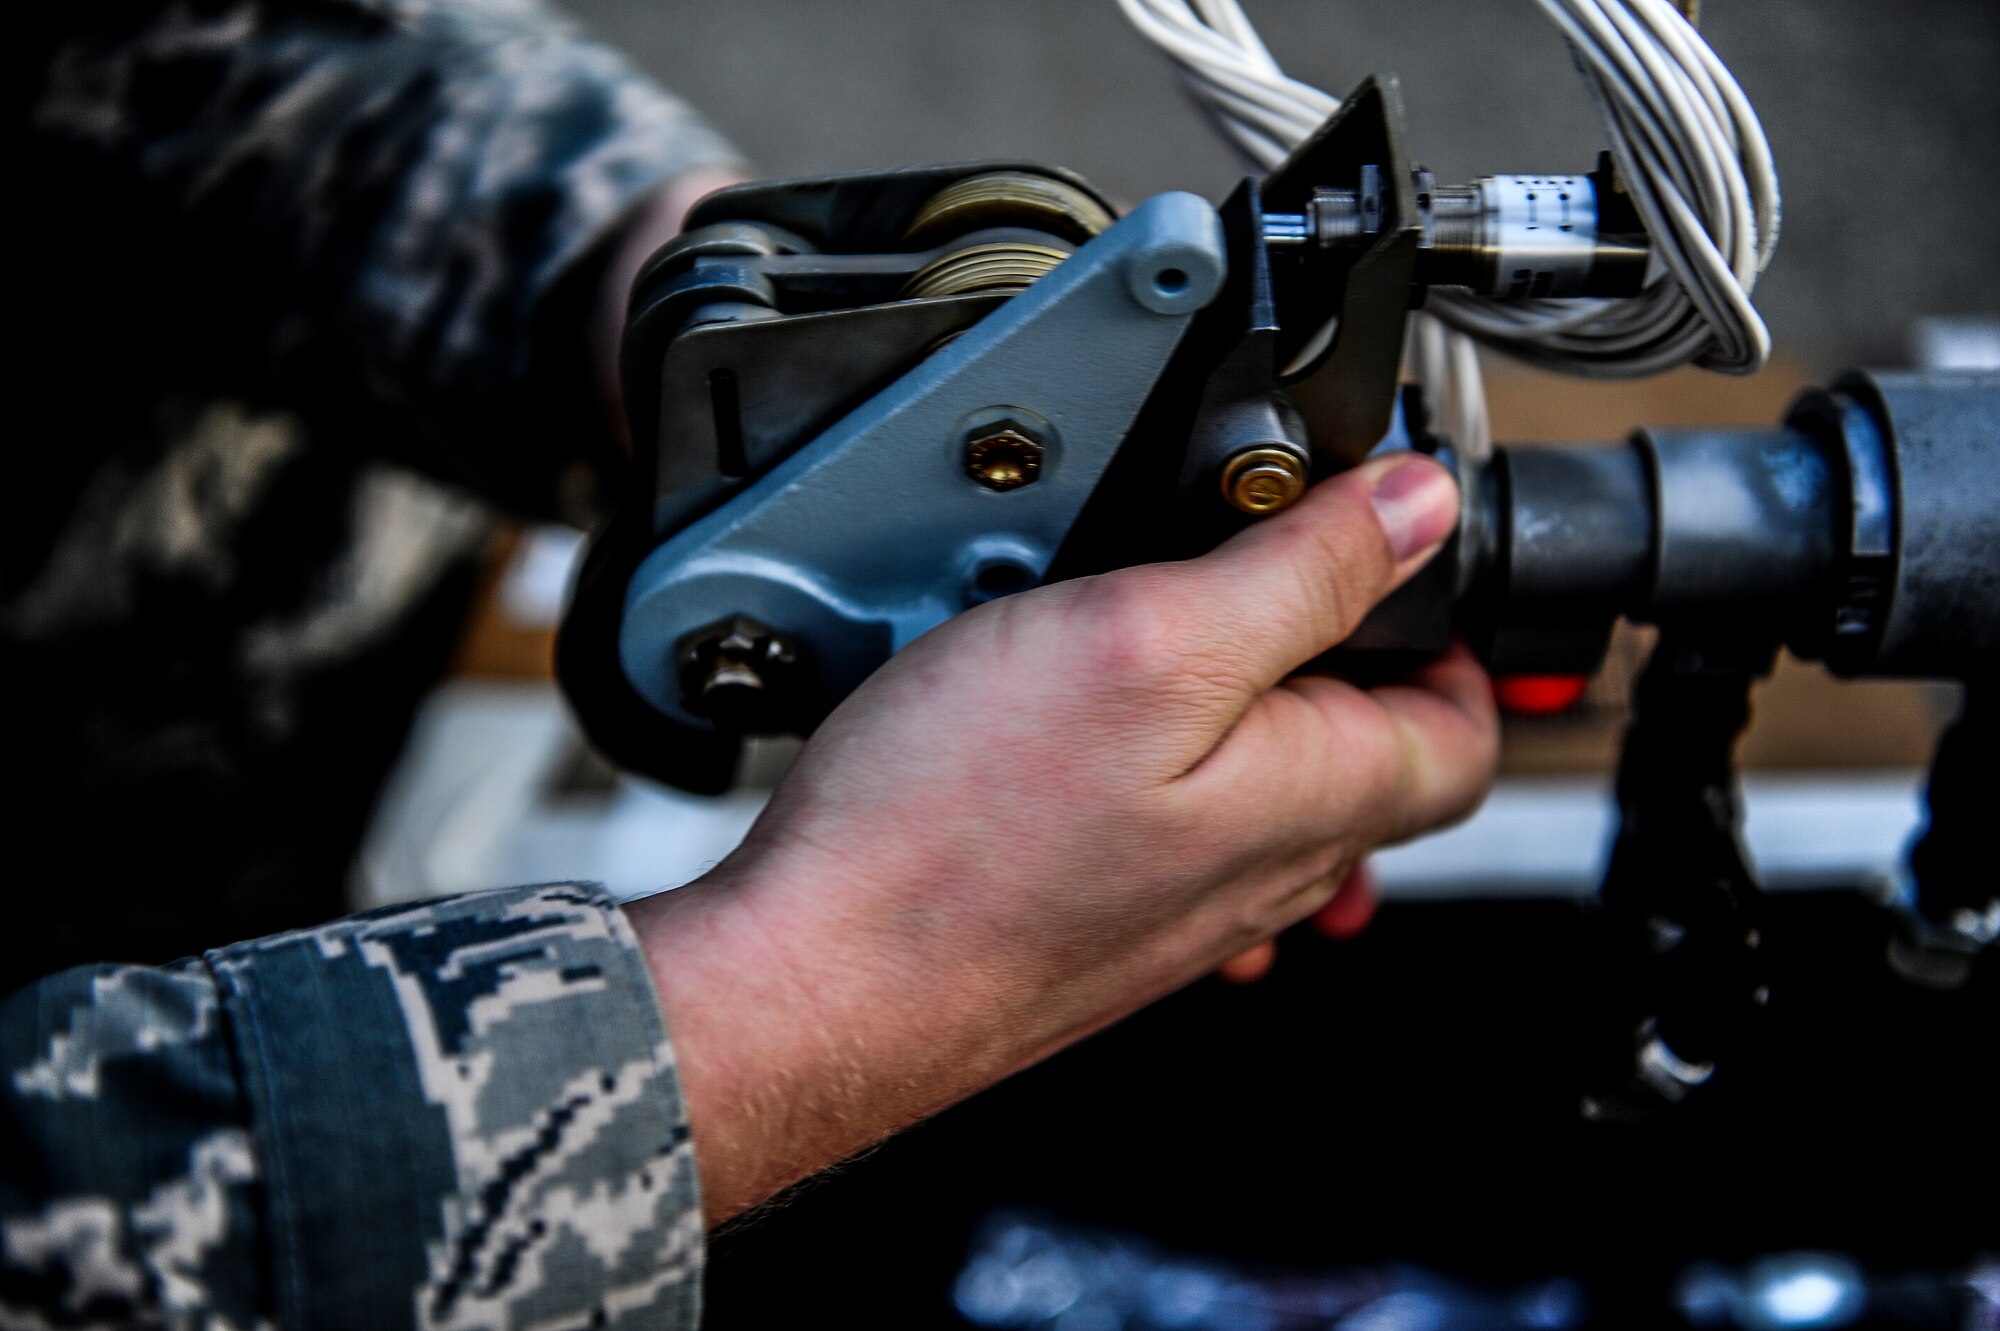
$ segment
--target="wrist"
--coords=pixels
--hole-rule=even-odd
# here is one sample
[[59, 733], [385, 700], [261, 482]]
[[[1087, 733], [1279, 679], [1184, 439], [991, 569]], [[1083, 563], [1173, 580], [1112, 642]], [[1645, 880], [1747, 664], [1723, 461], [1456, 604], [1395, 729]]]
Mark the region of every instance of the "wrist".
[[629, 905], [674, 1043], [709, 1224], [715, 1224], [993, 1082], [1043, 1053], [1018, 1022], [998, 1020], [979, 976], [945, 973], [921, 953], [886, 950], [877, 934], [829, 906], [849, 894], [830, 881], [800, 882], [731, 860], [696, 884]]

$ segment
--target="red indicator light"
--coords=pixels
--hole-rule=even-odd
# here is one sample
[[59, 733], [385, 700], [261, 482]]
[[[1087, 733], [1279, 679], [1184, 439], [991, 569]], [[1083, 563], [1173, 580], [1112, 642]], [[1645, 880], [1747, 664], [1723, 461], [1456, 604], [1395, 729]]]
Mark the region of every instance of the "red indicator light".
[[1503, 676], [1495, 680], [1495, 695], [1500, 709], [1511, 714], [1527, 716], [1547, 716], [1567, 711], [1579, 703], [1587, 691], [1589, 680], [1587, 676], [1547, 675]]

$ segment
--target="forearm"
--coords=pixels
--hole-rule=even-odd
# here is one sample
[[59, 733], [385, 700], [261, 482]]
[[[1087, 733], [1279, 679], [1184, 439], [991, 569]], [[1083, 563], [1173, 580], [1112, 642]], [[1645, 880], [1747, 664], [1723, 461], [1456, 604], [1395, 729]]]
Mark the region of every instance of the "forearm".
[[[1040, 1059], [1151, 995], [1128, 994], [1129, 1003], [1081, 1025], [1073, 1015], [1077, 995], [1056, 992], [999, 948], [985, 965], [959, 962], [973, 938], [895, 939], [892, 919], [841, 908], [855, 893], [804, 859], [738, 857], [695, 884], [627, 906], [672, 1029], [695, 1146], [706, 1218], [711, 1226]], [[881, 873], [900, 873], [887, 856]]]
[[612, 420], [602, 407], [599, 285], [616, 280], [621, 229], [654, 217], [653, 200], [678, 177], [732, 160], [733, 150], [685, 106], [542, 8], [432, 0], [386, 7], [361, 0], [242, 2], [215, 7], [121, 4], [42, 19], [41, 83], [31, 91], [34, 145], [73, 207], [88, 201], [129, 221], [119, 258], [150, 290], [124, 293], [142, 306], [182, 310], [171, 355], [192, 362], [177, 377], [256, 396], [314, 417], [330, 434], [436, 471], [514, 509], [550, 514], [580, 468], [615, 465]]
[[596, 888], [554, 885], [408, 905], [218, 950], [167, 968], [99, 967], [51, 976], [0, 1003], [0, 1266], [0, 1325], [271, 1325], [311, 1328], [519, 1325], [531, 1321], [631, 1329], [695, 1326], [703, 1248], [686, 1123], [650, 980], [619, 910]]
[[725, 866], [699, 883], [627, 906], [674, 1035], [682, 1087], [693, 1129], [705, 1218], [711, 1227], [1003, 1077], [1036, 1056], [1019, 1041], [1020, 1029], [980, 1003], [964, 976], [911, 974], [920, 958], [868, 955], [834, 933], [813, 937], [809, 920], [774, 918], [779, 885], [753, 881]]
[[[1137, 950], [1112, 975], [1086, 967], [1069, 972], [1054, 949], [1028, 957], [920, 925], [909, 937], [895, 919], [839, 908], [850, 884], [805, 877], [779, 882], [727, 864], [699, 883], [627, 905], [671, 1028], [695, 1147], [706, 1222], [711, 1226], [1034, 1063], [1211, 970], [1232, 951], [1265, 936], [1290, 917], [1219, 928], [1203, 920], [1167, 945]], [[1315, 869], [1300, 872], [1301, 889], [1324, 877]], [[826, 909], [814, 910], [807, 898], [824, 893]], [[1003, 875], [993, 875], [993, 890], [1009, 890]]]

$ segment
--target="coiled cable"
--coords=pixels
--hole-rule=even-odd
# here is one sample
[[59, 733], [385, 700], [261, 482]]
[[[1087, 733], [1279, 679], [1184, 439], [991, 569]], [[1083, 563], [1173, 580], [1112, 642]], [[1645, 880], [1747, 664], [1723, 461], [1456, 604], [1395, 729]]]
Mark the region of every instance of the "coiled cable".
[[[1752, 373], [1768, 360], [1771, 337], [1750, 296], [1776, 247], [1780, 221], [1779, 185], [1767, 138], [1742, 88], [1684, 15], [1666, 0], [1534, 0], [1569, 43], [1604, 120], [1614, 162], [1650, 237], [1656, 262], [1641, 293], [1628, 298], [1505, 301], [1436, 288], [1412, 326], [1408, 362], [1461, 446], [1480, 453], [1488, 446], [1483, 389], [1469, 337], [1543, 368], [1592, 377], [1641, 377], [1690, 363], [1726, 373]], [[1134, 26], [1173, 60], [1206, 112], [1253, 168], [1271, 171], [1339, 106], [1339, 99], [1285, 74], [1236, 0], [1117, 0]]]

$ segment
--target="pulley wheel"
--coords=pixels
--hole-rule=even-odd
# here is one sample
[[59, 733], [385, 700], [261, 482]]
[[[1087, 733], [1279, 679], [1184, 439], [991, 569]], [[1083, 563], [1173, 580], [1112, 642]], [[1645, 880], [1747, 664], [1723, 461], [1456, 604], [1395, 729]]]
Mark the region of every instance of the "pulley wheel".
[[967, 177], [938, 192], [920, 208], [906, 230], [904, 239], [916, 248], [941, 244], [977, 231], [1001, 228], [1020, 228], [1041, 231], [1078, 245], [1107, 230], [1115, 220], [1107, 208], [1087, 191], [1061, 180], [1024, 171], [998, 171]]
[[1066, 250], [1021, 241], [997, 241], [971, 245], [948, 253], [931, 262], [911, 277], [902, 294], [907, 298], [940, 297], [982, 292], [1017, 292], [1025, 289], [1069, 257]]

